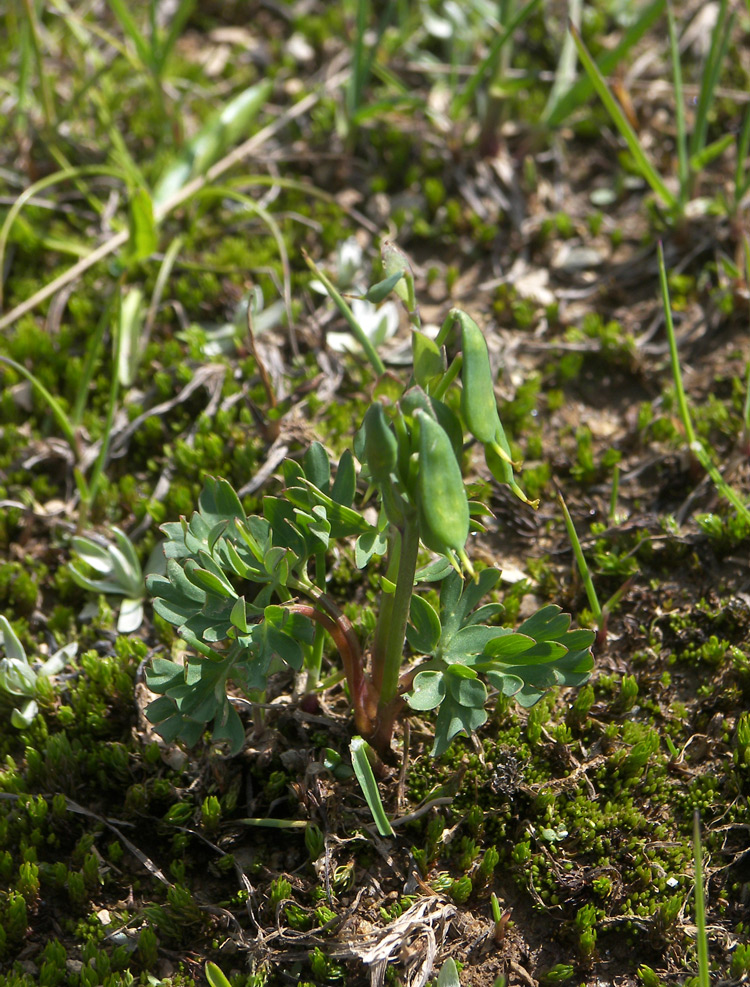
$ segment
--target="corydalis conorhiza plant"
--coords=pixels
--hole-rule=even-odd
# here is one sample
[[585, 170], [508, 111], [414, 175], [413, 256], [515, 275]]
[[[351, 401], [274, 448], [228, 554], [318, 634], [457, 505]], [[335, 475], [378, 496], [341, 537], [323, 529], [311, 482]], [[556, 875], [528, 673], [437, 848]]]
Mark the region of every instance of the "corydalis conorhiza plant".
[[[392, 243], [383, 246], [387, 278], [365, 295], [376, 304], [393, 291], [403, 302], [413, 327], [413, 377], [404, 385], [389, 374], [340, 293], [312, 263], [308, 262], [346, 319], [379, 377], [371, 404], [352, 444], [333, 470], [324, 446], [314, 442], [300, 463], [287, 459], [280, 468], [285, 486], [280, 496], [263, 498], [263, 516], [248, 516], [227, 480], [208, 477], [193, 518], [164, 525], [167, 574], [147, 577], [156, 612], [175, 626], [194, 652], [183, 666], [163, 658], [155, 658], [146, 678], [151, 689], [161, 694], [146, 711], [164, 739], [195, 743], [212, 720], [214, 740], [227, 740], [236, 752], [245, 740], [243, 726], [226, 692], [230, 681], [253, 699], [263, 695], [270, 673], [284, 664], [296, 670], [308, 669], [308, 683], [315, 684], [320, 665], [312, 628], [328, 631], [340, 655], [357, 731], [382, 753], [388, 750], [396, 720], [410, 710], [438, 710], [433, 754], [440, 755], [459, 732], [471, 733], [485, 722], [489, 687], [530, 707], [553, 685], [581, 685], [593, 667], [590, 630], [570, 631], [570, 617], [555, 606], [544, 607], [514, 631], [490, 623], [503, 609], [498, 603], [479, 604], [501, 577], [498, 568], [474, 574], [465, 546], [471, 529], [484, 530], [477, 518], [489, 513], [483, 506], [469, 501], [460, 466], [465, 432], [482, 444], [490, 473], [528, 503], [515, 478], [510, 447], [498, 416], [487, 346], [480, 328], [466, 313], [453, 308], [434, 340], [422, 332], [409, 261]], [[353, 541], [355, 565], [360, 569], [383, 559], [377, 622], [368, 655], [335, 601], [325, 591], [326, 554], [334, 541]], [[354, 505], [359, 478], [376, 497], [380, 512], [374, 525]], [[424, 582], [441, 582], [438, 610], [414, 589]], [[443, 398], [460, 383], [460, 416]], [[418, 570], [420, 544], [434, 553], [438, 559]], [[405, 667], [404, 650], [407, 642], [416, 661]], [[445, 346], [458, 352], [449, 364]]]

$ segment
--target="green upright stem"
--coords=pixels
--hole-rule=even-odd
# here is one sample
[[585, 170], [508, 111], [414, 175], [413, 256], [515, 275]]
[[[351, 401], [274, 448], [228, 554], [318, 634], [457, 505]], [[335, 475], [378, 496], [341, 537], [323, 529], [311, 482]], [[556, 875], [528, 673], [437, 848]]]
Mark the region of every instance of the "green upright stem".
[[402, 529], [398, 573], [395, 592], [391, 598], [389, 620], [386, 630], [384, 646], [381, 654], [374, 655], [373, 680], [380, 685], [378, 707], [381, 712], [397, 694], [403, 659], [403, 651], [417, 562], [419, 543], [419, 525], [415, 514], [406, 518]]

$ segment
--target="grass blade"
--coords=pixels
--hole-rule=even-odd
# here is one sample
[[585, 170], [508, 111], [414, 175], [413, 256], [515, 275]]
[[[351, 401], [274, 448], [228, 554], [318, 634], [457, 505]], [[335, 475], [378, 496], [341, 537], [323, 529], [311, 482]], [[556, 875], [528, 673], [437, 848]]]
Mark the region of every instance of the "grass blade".
[[152, 72], [156, 70], [154, 52], [145, 39], [130, 11], [128, 5], [121, 0], [108, 0], [109, 5], [118, 21], [123, 31], [131, 40], [144, 67]]
[[[40, 192], [60, 182], [71, 179], [94, 176], [109, 176], [121, 180], [125, 177], [120, 170], [106, 166], [87, 166], [62, 169], [46, 176], [28, 187], [17, 198], [9, 210], [0, 229], [0, 272], [5, 269], [5, 255], [7, 244], [12, 227], [18, 215], [26, 203]], [[3, 283], [0, 277], [0, 309], [3, 301]]]
[[379, 376], [385, 373], [385, 366], [382, 361], [369, 338], [362, 329], [353, 314], [351, 309], [343, 297], [328, 278], [317, 266], [303, 249], [303, 256], [308, 266], [325, 287], [329, 295], [346, 321], [353, 335], [364, 351], [371, 364]]
[[557, 490], [557, 497], [562, 511], [569, 540], [571, 544], [581, 578], [583, 582], [590, 609], [596, 621], [597, 627], [600, 628], [602, 623], [602, 610], [581, 545], [574, 525], [561, 491]]
[[[651, 4], [645, 7], [636, 21], [632, 24], [619, 43], [612, 49], [602, 53], [597, 62], [600, 73], [605, 76], [611, 72], [624, 60], [628, 53], [661, 15], [666, 0], [654, 0]], [[581, 107], [589, 98], [594, 88], [588, 75], [582, 75], [568, 91], [561, 94], [556, 104], [545, 110], [543, 122], [552, 127], [560, 126], [567, 117]]]
[[699, 987], [710, 987], [709, 971], [708, 948], [706, 926], [705, 899], [703, 876], [702, 849], [700, 834], [700, 817], [697, 808], [694, 813], [693, 826], [693, 844], [695, 879], [695, 908], [697, 932], [698, 970], [698, 981]]
[[688, 151], [681, 65], [674, 15], [671, 3], [667, 2], [668, 33], [673, 74], [676, 122], [676, 136], [678, 156], [678, 173], [680, 192], [680, 205], [682, 208], [690, 195], [690, 183], [691, 175], [688, 157]]
[[725, 480], [711, 459], [703, 444], [696, 435], [691, 418], [684, 389], [674, 329], [666, 270], [662, 245], [660, 241], [658, 248], [660, 282], [673, 376], [680, 415], [691, 452], [709, 475], [717, 489], [738, 511], [750, 524], [750, 511], [733, 488]]
[[539, 5], [540, 0], [530, 0], [518, 12], [501, 33], [494, 40], [488, 53], [472, 76], [464, 91], [456, 97], [451, 110], [452, 119], [456, 119], [465, 107], [474, 97], [478, 88], [494, 68], [498, 57], [503, 47], [512, 36], [518, 27], [523, 24]]
[[77, 458], [79, 452], [77, 440], [73, 426], [65, 411], [58, 401], [34, 375], [22, 365], [9, 357], [0, 355], [0, 361], [9, 365], [31, 383], [46, 404], [53, 415], [72, 451]]
[[677, 200], [666, 186], [661, 177], [656, 171], [646, 155], [635, 132], [628, 121], [619, 104], [610, 91], [605, 80], [587, 49], [578, 31], [571, 24], [570, 28], [581, 61], [595, 89], [605, 106], [611, 118], [627, 145], [641, 173], [653, 190], [669, 209], [675, 209], [678, 205]]
[[[565, 35], [555, 74], [555, 79], [542, 115], [542, 123], [548, 123], [553, 116], [565, 95], [569, 93], [575, 82], [576, 58], [576, 49], [572, 34], [568, 31]], [[569, 0], [568, 9], [568, 21], [580, 31], [582, 8], [583, 4], [582, 0]]]
[[359, 783], [380, 835], [385, 837], [394, 835], [392, 828], [384, 809], [368, 755], [371, 749], [369, 744], [362, 737], [354, 737], [351, 742], [350, 749], [354, 773]]
[[722, 63], [724, 59], [734, 19], [733, 13], [725, 30], [728, 8], [728, 0], [721, 0], [718, 17], [711, 36], [711, 44], [702, 75], [695, 120], [690, 145], [690, 157], [697, 155], [705, 145], [708, 122], [708, 115], [713, 102], [715, 90]]

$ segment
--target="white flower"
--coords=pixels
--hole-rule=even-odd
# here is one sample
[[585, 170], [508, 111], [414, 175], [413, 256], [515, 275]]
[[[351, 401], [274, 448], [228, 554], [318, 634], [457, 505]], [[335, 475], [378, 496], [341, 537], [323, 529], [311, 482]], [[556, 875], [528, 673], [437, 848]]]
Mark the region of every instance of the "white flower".
[[[399, 309], [393, 301], [386, 301], [379, 307], [364, 299], [353, 299], [351, 303], [352, 313], [365, 334], [371, 341], [376, 349], [386, 340], [395, 334], [399, 325]], [[327, 334], [326, 338], [328, 346], [337, 352], [360, 352], [359, 344], [350, 332], [332, 332]]]

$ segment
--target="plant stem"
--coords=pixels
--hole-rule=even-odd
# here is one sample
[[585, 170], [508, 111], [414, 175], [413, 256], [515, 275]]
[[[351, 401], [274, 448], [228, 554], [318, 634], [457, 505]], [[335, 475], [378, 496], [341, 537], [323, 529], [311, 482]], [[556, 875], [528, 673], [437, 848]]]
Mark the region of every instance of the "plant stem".
[[406, 516], [401, 534], [400, 552], [398, 562], [398, 573], [395, 592], [391, 597], [390, 612], [383, 651], [373, 656], [373, 680], [379, 687], [378, 712], [379, 716], [397, 695], [403, 657], [403, 650], [416, 570], [419, 541], [419, 524], [415, 514]]
[[358, 731], [368, 736], [373, 732], [376, 709], [371, 686], [365, 676], [360, 645], [350, 621], [328, 596], [313, 587], [304, 589], [314, 598], [320, 609], [309, 604], [295, 603], [287, 605], [289, 610], [301, 614], [325, 629], [331, 636], [339, 652], [349, 686], [354, 714], [355, 725]]

